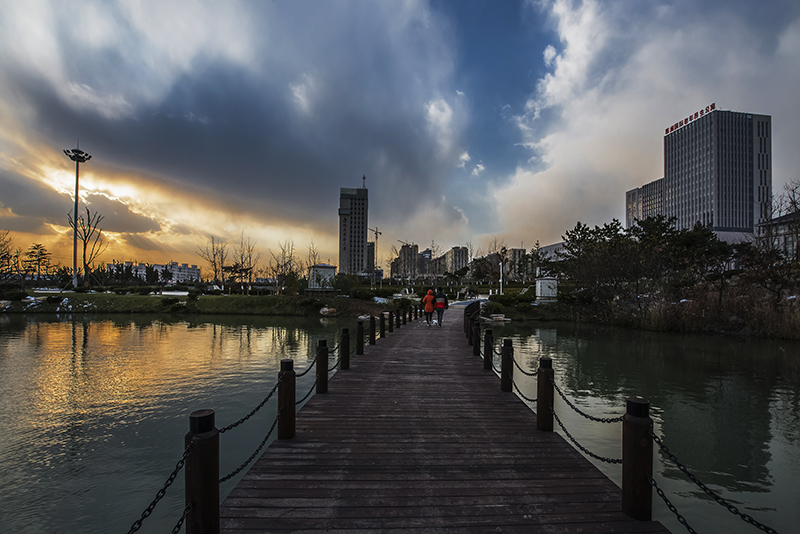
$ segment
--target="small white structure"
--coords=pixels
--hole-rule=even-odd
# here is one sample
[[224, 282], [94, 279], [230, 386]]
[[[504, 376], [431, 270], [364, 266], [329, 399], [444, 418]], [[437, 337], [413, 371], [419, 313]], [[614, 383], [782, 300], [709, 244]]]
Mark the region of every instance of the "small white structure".
[[328, 264], [317, 264], [309, 267], [308, 282], [308, 291], [328, 291], [333, 289], [336, 273], [336, 267]]
[[550, 302], [557, 300], [558, 289], [558, 284], [557, 279], [550, 277], [538, 278], [536, 281], [536, 295], [537, 301]]

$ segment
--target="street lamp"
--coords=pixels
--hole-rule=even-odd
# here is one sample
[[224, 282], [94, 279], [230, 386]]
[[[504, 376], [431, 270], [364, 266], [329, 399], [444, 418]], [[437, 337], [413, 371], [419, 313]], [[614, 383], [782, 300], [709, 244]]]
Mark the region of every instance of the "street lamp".
[[75, 193], [73, 219], [73, 286], [76, 290], [78, 286], [77, 253], [77, 228], [79, 192], [79, 167], [80, 163], [84, 163], [90, 160], [92, 156], [78, 148], [70, 150], [64, 149], [64, 154], [76, 163]]

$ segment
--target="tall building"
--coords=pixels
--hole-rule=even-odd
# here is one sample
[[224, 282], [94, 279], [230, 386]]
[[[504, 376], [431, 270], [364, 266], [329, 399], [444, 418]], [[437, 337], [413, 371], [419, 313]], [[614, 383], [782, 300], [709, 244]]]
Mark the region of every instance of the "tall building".
[[[643, 217], [660, 213], [668, 217], [675, 217], [677, 228], [691, 228], [697, 222], [707, 225], [723, 240], [740, 241], [748, 234], [754, 233], [758, 225], [769, 220], [772, 200], [771, 116], [717, 109], [714, 103], [666, 127], [664, 139], [664, 178], [626, 193], [626, 214]], [[646, 210], [646, 201], [652, 208]]]
[[418, 259], [419, 253], [417, 244], [404, 243], [401, 247], [397, 258], [392, 262], [390, 275], [394, 278], [415, 280], [418, 275]]
[[340, 188], [339, 227], [340, 244], [339, 251], [339, 273], [344, 274], [357, 274], [367, 272], [368, 189], [364, 186], [366, 178], [364, 177], [364, 184], [361, 189]]
[[469, 258], [468, 249], [465, 247], [452, 247], [445, 255], [446, 261], [445, 259], [446, 266], [445, 268], [446, 272], [454, 273], [463, 268], [468, 266], [469, 262]]

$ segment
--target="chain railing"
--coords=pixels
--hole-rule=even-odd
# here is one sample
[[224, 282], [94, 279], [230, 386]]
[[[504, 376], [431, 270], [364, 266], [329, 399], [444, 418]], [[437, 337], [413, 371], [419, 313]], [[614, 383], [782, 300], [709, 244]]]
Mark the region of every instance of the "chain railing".
[[518, 395], [528, 402], [535, 403], [537, 402], [537, 399], [528, 397], [524, 394], [522, 392], [519, 388], [516, 383], [512, 377], [512, 384]]
[[221, 484], [238, 474], [240, 472], [252, 462], [264, 446], [269, 439], [278, 422], [281, 412], [278, 412], [267, 434], [252, 454], [242, 464], [227, 475], [219, 479], [219, 483]]
[[[171, 486], [186, 463], [194, 447], [194, 441], [190, 441], [181, 458], [177, 463], [175, 468], [170, 474], [162, 488], [157, 491], [156, 496], [130, 528], [127, 534], [133, 534], [141, 528], [143, 521], [151, 515], [159, 501], [166, 495], [167, 489]], [[226, 482], [246, 468], [258, 455], [269, 440], [280, 420], [282, 411], [278, 411], [269, 430], [255, 450], [246, 460], [230, 473], [219, 479], [219, 484]], [[223, 434], [241, 425], [255, 415], [275, 394], [280, 388], [283, 379], [279, 378], [273, 387], [263, 400], [252, 410], [240, 419], [218, 430], [217, 434]], [[195, 502], [189, 502], [185, 507], [180, 518], [171, 532], [178, 533], [195, 505]], [[304, 376], [315, 368], [318, 358], [316, 353], [308, 367], [303, 371], [295, 375], [295, 379]], [[306, 395], [294, 404], [299, 405], [306, 401], [314, 391], [319, 379], [315, 379], [314, 383]], [[334, 370], [340, 363], [343, 355], [339, 354], [337, 361], [328, 372]], [[333, 351], [340, 351], [341, 342], [334, 347]], [[364, 338], [365, 346], [369, 339], [369, 334], [365, 334]], [[349, 352], [351, 356], [356, 350], [355, 345]]]
[[602, 418], [593, 416], [584, 412], [578, 408], [568, 399], [551, 377], [550, 381], [556, 391], [568, 406], [574, 410], [575, 412], [588, 419], [595, 422], [606, 423], [615, 423], [620, 422], [624, 419], [624, 415], [612, 418]]
[[701, 481], [682, 463], [676, 457], [656, 434], [651, 427], [650, 435], [655, 443], [659, 446], [660, 450], [677, 466], [680, 471], [718, 504], [728, 509], [728, 511], [737, 516], [744, 521], [769, 534], [778, 534], [775, 530], [770, 527], [759, 522], [749, 515], [740, 511], [737, 507], [714, 491]]
[[552, 404], [549, 408], [553, 416], [565, 434], [570, 440], [576, 446], [584, 453], [600, 461], [611, 464], [623, 464], [623, 459], [615, 459], [603, 457], [591, 452], [579, 443], [571, 434], [567, 429], [556, 413]]
[[143, 521], [151, 515], [159, 501], [164, 497], [168, 488], [172, 485], [181, 469], [183, 468], [193, 448], [193, 443], [190, 443], [185, 449], [181, 458], [177, 463], [174, 469], [167, 479], [162, 488], [158, 490], [154, 499], [153, 500], [144, 511], [139, 519], [135, 521], [127, 533], [129, 534], [136, 532], [141, 528]]

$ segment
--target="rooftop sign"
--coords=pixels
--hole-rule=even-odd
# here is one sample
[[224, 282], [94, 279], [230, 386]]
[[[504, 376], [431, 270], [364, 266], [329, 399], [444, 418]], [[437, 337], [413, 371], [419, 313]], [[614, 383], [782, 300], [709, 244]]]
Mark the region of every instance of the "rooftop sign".
[[715, 103], [711, 103], [710, 105], [692, 114], [670, 126], [665, 129], [665, 136], [671, 133], [674, 131], [679, 129], [693, 121], [715, 110]]

